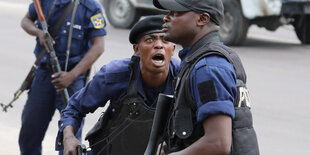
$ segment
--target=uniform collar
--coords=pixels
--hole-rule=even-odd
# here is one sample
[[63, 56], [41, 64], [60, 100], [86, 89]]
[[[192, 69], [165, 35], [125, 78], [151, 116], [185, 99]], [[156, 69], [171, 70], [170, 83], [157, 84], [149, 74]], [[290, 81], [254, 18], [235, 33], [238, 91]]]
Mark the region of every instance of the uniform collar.
[[72, 2], [72, 0], [57, 0], [55, 4], [55, 5], [59, 5], [66, 4]]
[[185, 48], [183, 48], [183, 49], [179, 51], [179, 57], [181, 60], [180, 68], [182, 68], [182, 67], [184, 63], [185, 59], [190, 52], [193, 47], [194, 46], [189, 46]]
[[[140, 70], [140, 64], [138, 68], [137, 84], [137, 88], [138, 94], [139, 94], [143, 97], [144, 101], [148, 101], [143, 88], [142, 77]], [[169, 68], [169, 72], [165, 83], [165, 88], [163, 92], [161, 93], [168, 94], [173, 94], [172, 81], [172, 70], [173, 69]], [[154, 102], [155, 102], [158, 100], [156, 99]], [[152, 102], [151, 104], [153, 104]]]
[[215, 31], [209, 33], [203, 37], [197, 42], [193, 45], [191, 49], [186, 53], [186, 57], [183, 60], [183, 64], [185, 60], [185, 62], [189, 62], [194, 59], [195, 59], [196, 55], [197, 52], [195, 51], [198, 51], [201, 47], [206, 46], [210, 43], [220, 43], [220, 40], [219, 33]]
[[219, 33], [216, 31], [212, 31], [214, 32], [210, 32], [204, 36], [197, 42], [194, 44], [190, 52], [190, 54], [191, 54], [196, 51], [201, 47], [209, 43], [214, 42], [218, 42], [219, 44], [220, 40]]
[[183, 61], [187, 55], [191, 50], [193, 47], [194, 46], [189, 46], [185, 48], [183, 48], [183, 49], [179, 51], [179, 58]]
[[179, 56], [182, 61], [191, 53], [195, 51], [206, 44], [210, 43], [211, 42], [220, 42], [219, 33], [215, 31], [214, 31], [212, 32], [211, 32], [202, 37], [200, 40], [193, 45], [183, 48], [179, 53]]

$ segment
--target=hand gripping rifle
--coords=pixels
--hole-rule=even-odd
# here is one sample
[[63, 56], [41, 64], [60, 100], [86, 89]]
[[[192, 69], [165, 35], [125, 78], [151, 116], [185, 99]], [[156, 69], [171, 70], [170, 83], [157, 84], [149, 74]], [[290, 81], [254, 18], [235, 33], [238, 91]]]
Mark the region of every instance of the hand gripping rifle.
[[164, 133], [169, 122], [170, 121], [168, 121], [171, 115], [171, 111], [173, 106], [174, 98], [172, 95], [168, 95], [160, 93], [158, 97], [158, 99], [155, 114], [152, 126], [151, 133], [146, 150], [145, 149], [144, 155], [155, 155], [157, 150], [158, 145], [164, 140]]
[[[54, 73], [61, 72], [61, 70], [55, 50], [54, 50], [52, 41], [53, 41], [48, 31], [47, 24], [47, 23], [44, 16], [41, 5], [39, 0], [33, 0], [34, 2], [35, 7], [37, 14], [39, 18], [40, 23], [42, 27], [42, 29], [45, 34], [45, 35], [47, 42], [43, 44], [47, 52], [49, 53], [50, 57], [50, 61], [52, 69]], [[67, 89], [64, 89], [61, 93], [65, 107], [68, 103], [69, 97]]]

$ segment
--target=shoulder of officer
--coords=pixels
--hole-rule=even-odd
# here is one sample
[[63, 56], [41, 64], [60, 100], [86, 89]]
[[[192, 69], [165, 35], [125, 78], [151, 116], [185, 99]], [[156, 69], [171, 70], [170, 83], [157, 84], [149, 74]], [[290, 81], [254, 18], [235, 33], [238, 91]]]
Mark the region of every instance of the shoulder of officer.
[[130, 74], [129, 66], [128, 65], [130, 61], [130, 58], [124, 58], [126, 59], [117, 60], [113, 60], [105, 66], [106, 76], [105, 76], [107, 84], [108, 83], [113, 83], [127, 81], [129, 80]]
[[195, 68], [201, 68], [203, 66], [214, 66], [219, 67], [223, 69], [227, 69], [233, 71], [234, 71], [233, 65], [228, 61], [225, 57], [217, 55], [212, 55], [208, 56], [203, 58], [204, 59], [199, 60], [195, 66]]
[[170, 64], [170, 69], [173, 75], [173, 76], [177, 76], [177, 74], [180, 68], [180, 60], [173, 57], [171, 57]]
[[99, 9], [102, 9], [99, 3], [95, 0], [80, 0], [80, 4], [85, 6], [87, 8], [92, 11], [95, 11]]

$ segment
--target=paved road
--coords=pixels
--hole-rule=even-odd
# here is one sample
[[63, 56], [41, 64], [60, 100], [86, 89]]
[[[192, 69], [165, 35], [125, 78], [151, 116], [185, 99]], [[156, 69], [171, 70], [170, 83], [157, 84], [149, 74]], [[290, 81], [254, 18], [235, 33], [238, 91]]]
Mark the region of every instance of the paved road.
[[[254, 125], [256, 129], [260, 146], [261, 155], [301, 155], [310, 154], [310, 150], [309, 146], [310, 142], [310, 112], [309, 114], [310, 106], [308, 99], [310, 92], [307, 88], [310, 88], [310, 46], [300, 45], [298, 40], [295, 35], [292, 27], [288, 26], [279, 29], [275, 32], [270, 32], [260, 28], [252, 26], [249, 31], [248, 38], [243, 47], [234, 47], [238, 52], [243, 62], [248, 75], [248, 85], [251, 94], [254, 119]], [[0, 44], [1, 48], [0, 57], [0, 102], [9, 102], [12, 98], [14, 92], [20, 85], [28, 71], [34, 60], [34, 57], [32, 53], [34, 45], [34, 38], [26, 34], [20, 27], [20, 21], [27, 10], [27, 6], [28, 0], [0, 0]], [[0, 112], [0, 154], [9, 154], [15, 155], [19, 154], [18, 139], [22, 109], [26, 99], [26, 92], [14, 104], [14, 109], [9, 109], [8, 113]], [[92, 74], [99, 70], [101, 66], [113, 59], [117, 59], [128, 57], [133, 53], [132, 48], [128, 41], [128, 30], [115, 29], [108, 24], [108, 35], [105, 40], [105, 52], [96, 63], [93, 68]], [[43, 142], [43, 154], [48, 155], [58, 154], [53, 151], [57, 129], [56, 124], [60, 114], [56, 112]], [[92, 115], [86, 118], [86, 124], [84, 130], [84, 135], [92, 126], [97, 120], [103, 107]]]

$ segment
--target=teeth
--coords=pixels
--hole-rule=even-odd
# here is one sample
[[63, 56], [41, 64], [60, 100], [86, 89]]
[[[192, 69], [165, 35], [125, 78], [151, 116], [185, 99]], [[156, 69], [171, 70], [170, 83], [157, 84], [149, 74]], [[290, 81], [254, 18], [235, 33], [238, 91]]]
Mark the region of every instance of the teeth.
[[163, 63], [163, 60], [154, 60], [155, 63]]

